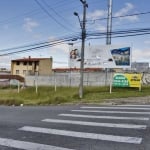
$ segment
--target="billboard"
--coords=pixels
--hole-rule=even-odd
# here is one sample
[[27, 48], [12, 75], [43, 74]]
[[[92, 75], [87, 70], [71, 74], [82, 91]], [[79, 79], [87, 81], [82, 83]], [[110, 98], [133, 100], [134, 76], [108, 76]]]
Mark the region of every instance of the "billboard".
[[[86, 46], [85, 49], [84, 64], [84, 68], [127, 68], [131, 66], [131, 48], [128, 46], [123, 46], [105, 45], [95, 45], [93, 46]], [[81, 55], [81, 47], [76, 47], [70, 51], [70, 61], [71, 67], [80, 67]]]
[[126, 74], [116, 73], [118, 74], [114, 74], [113, 79], [112, 85], [115, 87], [138, 87], [140, 88], [141, 86], [142, 74], [130, 74], [124, 73]]

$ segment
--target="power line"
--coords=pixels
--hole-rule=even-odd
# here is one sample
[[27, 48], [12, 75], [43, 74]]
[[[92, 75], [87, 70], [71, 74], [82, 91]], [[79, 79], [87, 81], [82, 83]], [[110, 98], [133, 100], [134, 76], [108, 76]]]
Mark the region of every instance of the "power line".
[[[118, 18], [129, 17], [143, 15], [150, 14], [150, 11], [146, 12], [144, 12], [131, 14], [125, 15], [116, 16], [112, 16], [112, 18]], [[93, 21], [104, 20], [109, 19], [106, 17], [102, 18], [98, 18], [93, 20], [92, 19], [90, 20], [90, 19], [86, 21]]]
[[[129, 37], [137, 36], [148, 35], [150, 34], [150, 32], [145, 32], [147, 33], [135, 33], [137, 34], [133, 33], [135, 34], [122, 35], [115, 35], [117, 36], [112, 35], [112, 38], [116, 38]], [[103, 39], [107, 37], [103, 36], [98, 36], [96, 37], [91, 37], [87, 38], [87, 42], [89, 40], [99, 39]]]
[[[79, 39], [82, 38], [78, 35], [73, 35], [75, 36], [70, 36], [57, 39], [58, 40], [49, 41], [49, 42], [47, 41], [39, 43], [27, 45], [25, 46], [20, 46], [20, 49], [19, 47], [7, 49], [7, 51], [4, 51], [0, 50], [0, 52], [6, 52], [2, 54], [0, 54], [0, 56], [4, 56], [20, 53], [28, 52], [34, 50], [36, 50], [48, 47], [52, 47], [57, 45], [62, 44], [75, 39]], [[150, 28], [142, 28], [140, 29], [124, 30], [120, 31], [116, 31], [112, 32], [112, 38], [128, 37], [133, 36], [140, 36], [150, 34]], [[99, 39], [106, 38], [106, 34], [108, 34], [105, 32], [89, 32], [87, 35], [87, 40], [95, 39]]]
[[[58, 21], [57, 20], [57, 19], [50, 14], [41, 4], [38, 0], [35, 0], [35, 1], [46, 14], [58, 24], [62, 27], [68, 31], [68, 28]], [[70, 30], [70, 29], [69, 28], [69, 30]]]
[[3, 52], [5, 53], [1, 54], [0, 55], [0, 56], [4, 56], [18, 53], [21, 53], [33, 50], [40, 49], [42, 48], [55, 46], [59, 44], [66, 43], [68, 41], [73, 41], [77, 39], [80, 39], [80, 36], [79, 35], [75, 35], [73, 36], [69, 36], [61, 38], [60, 38], [56, 40], [41, 42], [33, 44], [25, 45], [11, 48], [5, 49], [0, 50], [0, 53]]
[[61, 41], [67, 40], [76, 41], [78, 39], [80, 39], [80, 37], [79, 33], [75, 33], [77, 34], [71, 35], [63, 36], [56, 39], [51, 40], [47, 41], [48, 40], [44, 41], [41, 41], [39, 42], [26, 45], [18, 46], [10, 48], [2, 49], [0, 49], [0, 52], [4, 52], [11, 51], [24, 48], [28, 48], [36, 46], [38, 46], [51, 43], [52, 44], [56, 42]]
[[10, 52], [2, 54], [0, 54], [0, 56], [5, 56], [14, 54], [19, 53], [27, 52], [33, 50], [42, 49], [43, 48], [50, 47], [60, 44], [64, 43], [64, 41], [61, 41], [59, 42], [47, 44], [42, 45], [31, 48], [29, 48], [21, 50]]
[[[114, 38], [125, 37], [134, 36], [138, 36], [143, 35], [150, 34], [150, 28], [146, 28], [142, 29], [137, 29], [127, 30], [117, 31], [111, 32], [111, 33], [113, 37]], [[91, 32], [87, 34], [87, 37], [89, 37], [89, 39], [95, 39], [102, 38], [106, 38], [106, 32]]]
[[[72, 27], [72, 24], [71, 24], [61, 15], [53, 8], [44, 1], [46, 0], [43, 0], [43, 3], [48, 7], [59, 17], [66, 22], [68, 23], [66, 24], [70, 24]], [[72, 28], [69, 29], [72, 30]]]

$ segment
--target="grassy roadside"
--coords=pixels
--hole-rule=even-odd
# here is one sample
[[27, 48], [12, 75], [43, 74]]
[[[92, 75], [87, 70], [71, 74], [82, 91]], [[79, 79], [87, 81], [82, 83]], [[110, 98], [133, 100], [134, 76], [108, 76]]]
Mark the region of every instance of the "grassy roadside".
[[22, 104], [27, 105], [53, 105], [65, 103], [93, 103], [99, 103], [104, 102], [105, 99], [125, 98], [132, 97], [138, 97], [149, 96], [150, 94], [150, 86], [144, 86], [140, 92], [137, 88], [113, 88], [111, 95], [109, 92], [109, 87], [84, 87], [84, 97], [81, 101], [78, 96], [78, 88], [76, 87], [57, 87], [57, 90], [55, 91], [54, 87], [38, 87], [38, 93], [36, 93], [35, 87], [30, 87], [23, 89], [22, 88], [18, 94], [17, 88], [9, 88], [11, 87], [0, 88], [0, 105], [18, 105]]

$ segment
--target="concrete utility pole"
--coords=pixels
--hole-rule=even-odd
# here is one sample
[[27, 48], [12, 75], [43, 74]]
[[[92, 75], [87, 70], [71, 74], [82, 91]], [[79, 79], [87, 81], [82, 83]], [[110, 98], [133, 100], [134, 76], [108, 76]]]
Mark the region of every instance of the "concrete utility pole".
[[69, 85], [71, 88], [71, 70], [72, 66], [71, 61], [70, 54], [73, 49], [73, 43], [68, 43], [69, 47], [69, 51], [68, 62], [68, 67], [70, 71], [70, 81]]
[[111, 39], [112, 25], [112, 0], [108, 0], [108, 12], [107, 25], [107, 31], [106, 44], [109, 45], [111, 44]]
[[[107, 32], [106, 41], [106, 45], [111, 45], [111, 39], [112, 25], [112, 0], [108, 0], [108, 11], [107, 24]], [[105, 69], [106, 75], [105, 85], [107, 85], [107, 81], [108, 77], [107, 78], [108, 74], [107, 76], [108, 70], [108, 68]]]
[[78, 16], [79, 21], [82, 31], [82, 39], [81, 52], [81, 56], [80, 71], [80, 78], [79, 93], [79, 97], [82, 98], [83, 98], [83, 86], [84, 72], [84, 53], [85, 45], [86, 31], [86, 8], [88, 7], [88, 3], [87, 5], [86, 0], [79, 0], [82, 2], [83, 6], [83, 20], [81, 23], [78, 13], [74, 12], [74, 15]]

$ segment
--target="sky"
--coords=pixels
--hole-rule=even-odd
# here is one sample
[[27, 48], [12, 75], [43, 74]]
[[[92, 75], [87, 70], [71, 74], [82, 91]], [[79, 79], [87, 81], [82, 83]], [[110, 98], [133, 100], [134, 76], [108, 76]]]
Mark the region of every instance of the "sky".
[[[0, 68], [10, 68], [11, 60], [21, 58], [30, 57], [46, 58], [53, 57], [54, 65], [53, 63], [53, 68], [62, 67], [68, 67], [69, 59], [69, 43], [71, 42], [75, 46], [81, 46], [81, 40], [79, 39], [76, 41], [66, 41], [65, 43], [61, 44], [51, 47], [47, 47], [39, 49], [24, 52], [20, 53], [10, 54], [7, 53], [12, 52], [12, 48], [26, 46], [43, 42], [55, 40], [66, 37], [74, 37], [77, 35], [81, 36], [81, 30], [79, 21], [77, 17], [72, 13], [76, 12], [78, 13], [81, 21], [83, 16], [83, 6], [80, 0], [14, 0], [0, 0], [0, 64]], [[149, 28], [150, 24], [150, 0], [113, 0], [112, 15], [114, 17], [112, 20], [112, 32], [138, 29]], [[105, 33], [107, 29], [107, 19], [102, 19], [107, 17], [108, 4], [108, 0], [86, 0], [88, 6], [86, 16], [86, 32], [89, 33], [98, 32]], [[146, 35], [120, 37], [111, 39], [111, 44], [118, 45], [128, 45], [132, 47], [132, 62], [150, 62], [150, 34], [144, 34]], [[106, 45], [106, 39], [104, 36], [103, 38], [93, 39], [86, 39], [86, 45]], [[131, 16], [133, 14], [140, 14], [136, 15]], [[120, 16], [127, 16], [125, 17], [118, 17]]]

